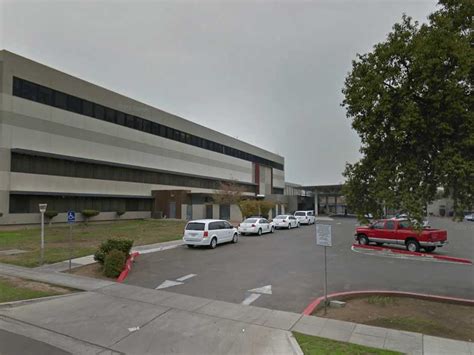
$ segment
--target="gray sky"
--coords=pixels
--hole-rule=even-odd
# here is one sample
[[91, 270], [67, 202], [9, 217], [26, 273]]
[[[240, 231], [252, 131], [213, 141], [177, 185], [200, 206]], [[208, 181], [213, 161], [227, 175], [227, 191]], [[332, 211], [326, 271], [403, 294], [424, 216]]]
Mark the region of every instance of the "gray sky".
[[279, 1], [179, 1], [36, 1], [3, 1], [3, 16], [0, 20], [0, 46], [14, 52], [209, 127], [285, 156], [286, 181], [307, 184], [341, 183], [345, 163], [358, 160], [359, 140], [340, 106], [344, 79], [356, 54], [368, 52], [374, 44], [384, 39], [394, 23], [405, 13], [420, 21], [425, 21], [428, 14], [436, 9], [436, 1], [428, 0], [409, 1], [365, 0], [301, 1], [297, 0]]

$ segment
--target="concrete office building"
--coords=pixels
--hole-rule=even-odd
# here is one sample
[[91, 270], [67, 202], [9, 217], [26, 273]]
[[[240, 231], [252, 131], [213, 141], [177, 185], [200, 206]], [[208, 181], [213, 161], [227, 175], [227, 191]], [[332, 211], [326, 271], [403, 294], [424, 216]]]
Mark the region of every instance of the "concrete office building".
[[[38, 223], [39, 219], [38, 203], [46, 202], [49, 209], [61, 212], [53, 221], [64, 223], [66, 210], [96, 209], [102, 213], [94, 219], [115, 219], [119, 210], [127, 211], [121, 218], [143, 218], [164, 215], [170, 218], [222, 218], [237, 220], [241, 218], [238, 206], [214, 205], [211, 197], [220, 187], [221, 182], [232, 181], [243, 189], [250, 198], [259, 194], [281, 201], [284, 193], [284, 158], [275, 154], [77, 78], [7, 51], [0, 51], [0, 214], [0, 224]], [[282, 206], [278, 205], [275, 212], [283, 212]]]

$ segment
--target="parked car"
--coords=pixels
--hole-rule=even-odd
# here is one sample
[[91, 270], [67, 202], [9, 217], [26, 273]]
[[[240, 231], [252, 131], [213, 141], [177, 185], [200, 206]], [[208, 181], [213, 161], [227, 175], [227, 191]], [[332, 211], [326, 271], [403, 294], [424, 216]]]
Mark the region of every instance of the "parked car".
[[308, 211], [296, 211], [294, 214], [294, 215], [300, 224], [306, 224], [308, 225], [313, 224], [316, 222], [314, 214], [314, 211], [310, 210], [306, 210]]
[[183, 239], [184, 244], [191, 248], [195, 246], [208, 246], [214, 249], [219, 243], [229, 242], [238, 243], [238, 230], [227, 221], [223, 220], [207, 219], [203, 219], [201, 220], [194, 220], [187, 223], [185, 227]]
[[273, 233], [275, 229], [273, 222], [269, 222], [266, 218], [248, 218], [238, 225], [238, 230], [240, 234], [244, 235], [249, 234], [256, 234], [260, 236], [265, 233]]
[[408, 251], [417, 252], [422, 248], [427, 252], [433, 252], [437, 247], [441, 247], [447, 244], [447, 231], [439, 229], [426, 228], [418, 230], [413, 227], [413, 223], [409, 220], [403, 219], [383, 219], [366, 226], [356, 227], [355, 238], [361, 245], [366, 245], [373, 241], [379, 245], [390, 244], [405, 245]]
[[281, 228], [285, 228], [289, 229], [294, 228], [299, 228], [300, 224], [294, 215], [278, 215], [273, 219], [274, 225], [276, 229]]
[[467, 221], [474, 222], [474, 213], [469, 214], [464, 216], [464, 220]]

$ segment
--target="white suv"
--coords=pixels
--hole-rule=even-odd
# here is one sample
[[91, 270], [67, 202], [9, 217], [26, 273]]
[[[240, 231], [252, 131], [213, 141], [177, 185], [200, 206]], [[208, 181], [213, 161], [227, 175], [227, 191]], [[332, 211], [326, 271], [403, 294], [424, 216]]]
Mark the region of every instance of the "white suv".
[[223, 220], [204, 219], [202, 220], [194, 220], [187, 223], [185, 227], [183, 239], [184, 244], [191, 248], [195, 246], [210, 246], [213, 250], [219, 243], [229, 242], [238, 243], [238, 230], [227, 221]]
[[314, 224], [316, 220], [315, 219], [314, 212], [312, 211], [296, 211], [294, 214], [294, 215], [298, 220], [300, 224], [308, 224], [306, 225]]

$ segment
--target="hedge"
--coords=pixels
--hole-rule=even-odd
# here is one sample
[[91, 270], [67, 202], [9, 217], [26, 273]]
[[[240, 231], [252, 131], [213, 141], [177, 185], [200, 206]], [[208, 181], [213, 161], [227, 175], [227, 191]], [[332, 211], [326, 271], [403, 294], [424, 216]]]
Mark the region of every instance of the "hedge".
[[107, 253], [105, 257], [104, 266], [104, 276], [111, 278], [115, 278], [119, 276], [122, 271], [126, 261], [126, 256], [122, 251], [114, 249]]
[[102, 265], [104, 265], [105, 259], [107, 254], [113, 250], [117, 250], [123, 253], [126, 259], [130, 253], [131, 249], [133, 245], [133, 240], [125, 239], [107, 239], [106, 241], [102, 242], [98, 249], [94, 255], [94, 259]]

